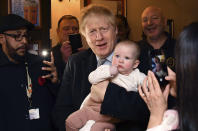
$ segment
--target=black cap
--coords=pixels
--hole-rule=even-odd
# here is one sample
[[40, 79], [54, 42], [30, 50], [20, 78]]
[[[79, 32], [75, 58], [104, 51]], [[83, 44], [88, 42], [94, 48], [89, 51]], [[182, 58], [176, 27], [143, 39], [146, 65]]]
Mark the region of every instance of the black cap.
[[25, 28], [24, 27], [28, 29], [29, 30], [33, 29], [34, 27], [34, 25], [20, 16], [13, 14], [8, 14], [10, 15], [2, 16], [0, 19], [0, 33], [3, 33], [5, 31], [12, 30], [16, 30], [21, 28]]

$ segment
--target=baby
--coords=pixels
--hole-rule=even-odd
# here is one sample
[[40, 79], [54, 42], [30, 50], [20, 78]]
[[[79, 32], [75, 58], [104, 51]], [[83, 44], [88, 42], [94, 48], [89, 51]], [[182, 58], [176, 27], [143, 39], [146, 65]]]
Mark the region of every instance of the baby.
[[[127, 40], [128, 41], [122, 41], [117, 44], [114, 51], [112, 62], [112, 66], [108, 65], [102, 65], [98, 67], [95, 71], [91, 72], [89, 76], [89, 80], [91, 84], [97, 84], [105, 80], [109, 80], [109, 81], [118, 85], [124, 88], [128, 91], [133, 91], [137, 92], [138, 90], [138, 86], [143, 83], [144, 77], [145, 79], [145, 74], [141, 73], [137, 67], [139, 65], [140, 61], [138, 60], [140, 52], [139, 46], [135, 43], [131, 41]], [[90, 131], [88, 130], [95, 131], [103, 131], [106, 129], [115, 130], [115, 128], [114, 124], [109, 122], [109, 116], [107, 116], [100, 114], [100, 109], [101, 103], [92, 104], [94, 102], [90, 99], [90, 95], [88, 95], [82, 104], [81, 109], [71, 114], [66, 120], [66, 130], [69, 131], [79, 131], [77, 130], [84, 131], [82, 130]], [[89, 119], [89, 123], [88, 125], [86, 124]], [[117, 122], [116, 118], [115, 121]]]

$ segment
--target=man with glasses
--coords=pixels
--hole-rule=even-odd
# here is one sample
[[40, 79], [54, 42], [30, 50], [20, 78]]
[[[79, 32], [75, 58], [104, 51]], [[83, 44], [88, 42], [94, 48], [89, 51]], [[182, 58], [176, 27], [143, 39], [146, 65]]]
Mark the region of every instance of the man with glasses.
[[21, 35], [20, 33], [18, 34], [12, 34], [2, 33], [2, 34], [12, 37], [17, 41], [19, 42], [22, 41], [23, 37], [28, 40], [29, 36], [28, 38], [28, 34]]
[[[0, 112], [0, 131], [11, 131], [15, 130], [24, 131], [52, 131], [52, 126], [50, 118], [51, 110], [53, 106], [53, 98], [52, 94], [55, 86], [57, 86], [58, 82], [56, 69], [53, 63], [53, 56], [51, 62], [46, 61], [42, 62], [42, 59], [38, 56], [33, 55], [28, 53], [27, 49], [29, 37], [28, 32], [29, 30], [33, 29], [34, 25], [29, 22], [21, 17], [13, 14], [9, 14], [9, 15], [1, 17], [0, 22], [0, 86], [0, 101], [1, 105]], [[43, 77], [43, 70], [47, 70], [51, 72]], [[42, 67], [44, 62], [49, 67]]]

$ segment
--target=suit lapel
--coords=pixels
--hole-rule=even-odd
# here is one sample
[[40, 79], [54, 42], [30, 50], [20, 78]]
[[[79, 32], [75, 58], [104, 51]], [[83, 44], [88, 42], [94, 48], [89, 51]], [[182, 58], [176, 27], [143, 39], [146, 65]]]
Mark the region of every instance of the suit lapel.
[[87, 69], [88, 73], [87, 71], [88, 74], [97, 68], [97, 62], [95, 54], [92, 52], [90, 56], [87, 60], [87, 65], [88, 67]]
[[90, 50], [92, 49], [89, 49], [86, 55], [84, 55], [82, 62], [83, 63], [82, 68], [81, 68], [84, 75], [83, 76], [81, 79], [84, 79], [82, 80], [81, 81], [83, 85], [81, 89], [81, 94], [85, 95], [81, 97], [83, 98], [82, 102], [84, 99], [90, 91], [91, 85], [88, 80], [88, 77], [90, 73], [91, 72], [96, 69], [97, 65], [97, 62], [95, 54]]

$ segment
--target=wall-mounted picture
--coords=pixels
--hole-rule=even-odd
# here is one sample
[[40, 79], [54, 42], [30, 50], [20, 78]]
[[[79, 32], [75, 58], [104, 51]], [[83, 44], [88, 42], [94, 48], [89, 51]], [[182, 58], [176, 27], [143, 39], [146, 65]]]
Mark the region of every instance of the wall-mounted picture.
[[41, 19], [40, 14], [41, 16], [40, 7], [40, 0], [9, 0], [8, 3], [8, 12], [14, 14], [20, 15], [22, 17], [26, 19], [37, 27], [41, 27]]
[[125, 16], [127, 15], [126, 12], [126, 4], [127, 0], [84, 0], [84, 4], [85, 6], [89, 4], [102, 4], [108, 7], [113, 11], [115, 15], [121, 15]]

